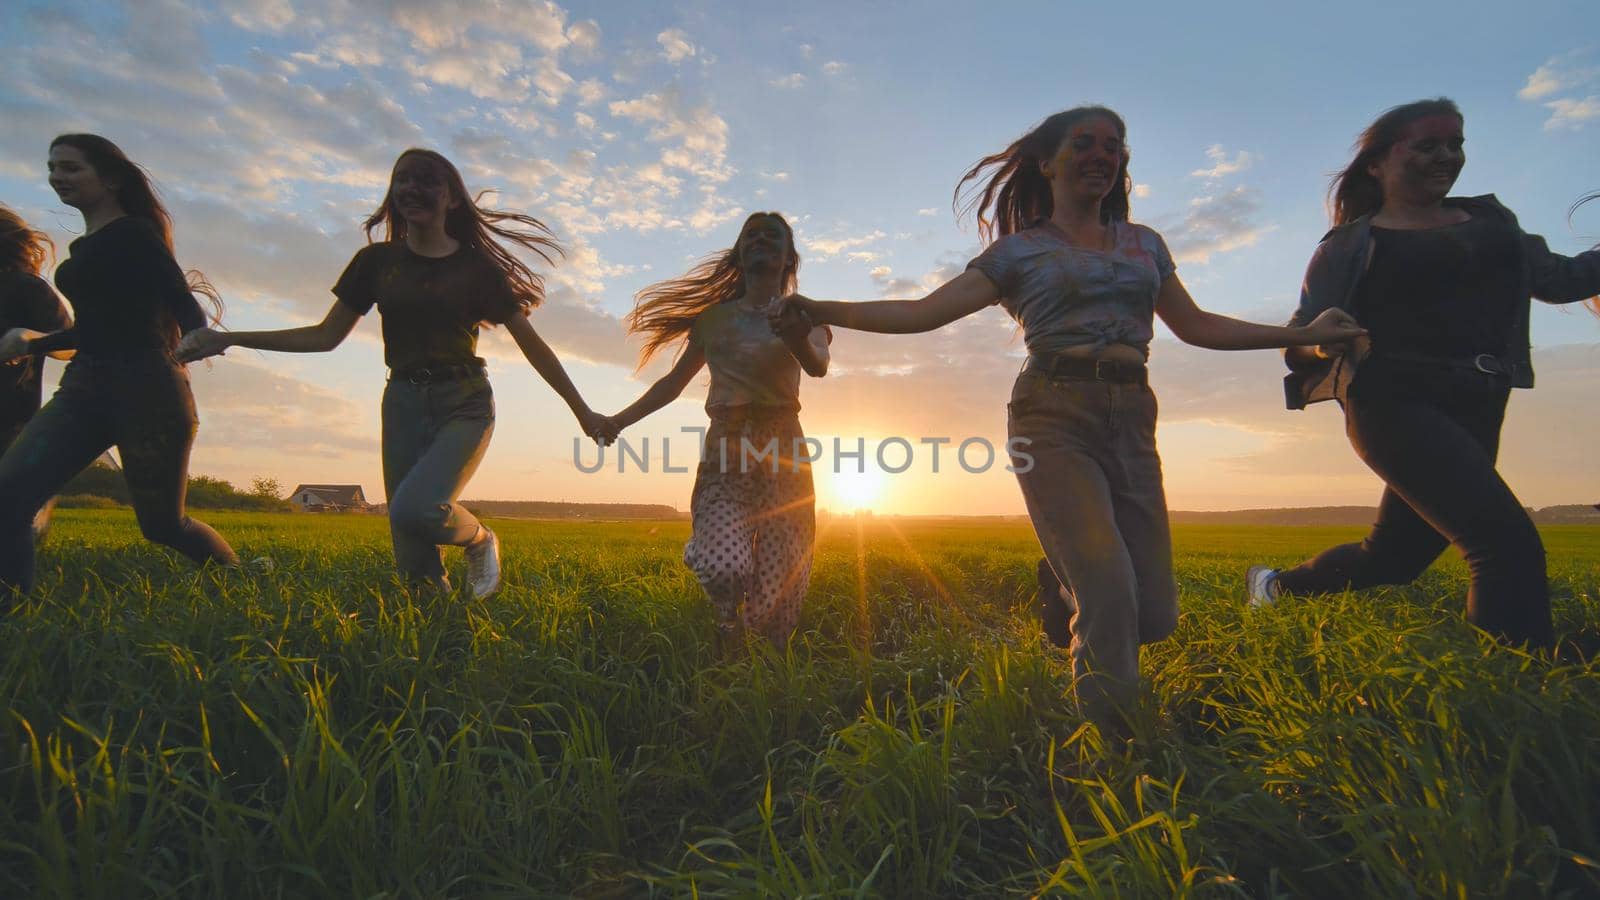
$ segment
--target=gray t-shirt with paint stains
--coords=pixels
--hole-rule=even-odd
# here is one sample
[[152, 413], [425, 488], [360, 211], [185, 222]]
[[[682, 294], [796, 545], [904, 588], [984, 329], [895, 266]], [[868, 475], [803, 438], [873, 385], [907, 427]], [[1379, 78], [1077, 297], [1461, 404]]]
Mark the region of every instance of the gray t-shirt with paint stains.
[[1099, 350], [1116, 343], [1134, 346], [1147, 356], [1153, 333], [1154, 306], [1161, 284], [1175, 272], [1175, 264], [1161, 236], [1146, 226], [1123, 222], [1111, 223], [1110, 251], [1084, 249], [1070, 244], [1061, 230], [1045, 219], [1024, 230], [1002, 237], [969, 263], [997, 285], [1000, 305], [1022, 326], [1029, 356], [1046, 356], [1074, 347], [1091, 346]]

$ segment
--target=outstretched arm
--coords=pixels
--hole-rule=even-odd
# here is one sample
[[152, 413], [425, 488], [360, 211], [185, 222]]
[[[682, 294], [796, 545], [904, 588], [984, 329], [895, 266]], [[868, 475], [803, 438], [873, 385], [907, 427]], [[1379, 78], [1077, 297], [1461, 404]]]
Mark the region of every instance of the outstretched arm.
[[1219, 350], [1239, 350], [1337, 344], [1363, 336], [1365, 332], [1348, 313], [1336, 308], [1328, 308], [1306, 326], [1274, 326], [1251, 323], [1199, 309], [1176, 275], [1170, 275], [1163, 281], [1156, 303], [1156, 312], [1179, 339], [1192, 345]]
[[899, 334], [924, 332], [934, 330], [992, 304], [999, 298], [998, 288], [986, 275], [975, 269], [970, 269], [918, 300], [890, 300], [863, 302], [815, 301], [797, 294], [786, 298], [774, 311], [775, 325], [789, 305], [797, 306], [816, 324], [825, 324], [864, 331]]
[[246, 332], [226, 332], [208, 328], [198, 328], [186, 333], [178, 345], [177, 354], [180, 361], [189, 362], [219, 354], [234, 346], [280, 352], [310, 353], [330, 351], [340, 345], [361, 318], [361, 314], [337, 299], [322, 321], [314, 325], [279, 330]]
[[537, 333], [528, 315], [515, 315], [506, 322], [506, 327], [528, 361], [539, 374], [563, 400], [578, 420], [586, 435], [596, 436], [602, 423], [602, 417], [592, 411], [584, 401], [554, 352]]
[[705, 364], [704, 350], [690, 342], [669, 372], [650, 386], [638, 400], [610, 418], [615, 432], [630, 426], [661, 408], [679, 396]]

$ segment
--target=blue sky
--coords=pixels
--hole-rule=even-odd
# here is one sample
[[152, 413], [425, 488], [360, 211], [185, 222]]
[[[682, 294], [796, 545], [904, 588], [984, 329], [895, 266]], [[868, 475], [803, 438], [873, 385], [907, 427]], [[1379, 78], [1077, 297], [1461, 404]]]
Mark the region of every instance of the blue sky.
[[[643, 389], [618, 322], [638, 288], [730, 243], [748, 211], [777, 208], [794, 220], [802, 243], [802, 290], [813, 296], [864, 299], [924, 290], [959, 270], [979, 246], [971, 225], [951, 216], [951, 192], [964, 169], [1053, 111], [1086, 101], [1109, 104], [1129, 121], [1136, 218], [1161, 230], [1180, 259], [1180, 274], [1203, 307], [1274, 322], [1288, 314], [1305, 260], [1325, 227], [1324, 191], [1358, 131], [1385, 107], [1424, 96], [1451, 95], [1466, 112], [1469, 159], [1457, 192], [1494, 192], [1558, 250], [1573, 253], [1600, 239], [1600, 203], [1566, 219], [1570, 202], [1600, 185], [1600, 8], [1591, 3], [1377, 5], [1013, 4], [453, 3], [247, 0], [210, 4], [157, 0], [135, 4], [11, 2], [0, 15], [8, 73], [0, 89], [0, 197], [66, 244], [81, 224], [44, 186], [43, 156], [54, 133], [83, 129], [108, 135], [154, 172], [175, 210], [181, 262], [203, 268], [225, 293], [231, 328], [277, 327], [315, 320], [332, 301], [327, 289], [362, 240], [356, 225], [379, 202], [391, 160], [408, 145], [435, 146], [462, 166], [472, 188], [499, 188], [497, 202], [547, 220], [573, 251], [550, 275], [550, 300], [534, 319], [596, 409], [614, 411]], [[1185, 348], [1165, 337], [1152, 352], [1171, 502], [1175, 509], [1374, 502], [1379, 487], [1347, 448], [1336, 409], [1284, 412], [1275, 353], [1223, 354]], [[377, 406], [384, 376], [375, 322], [332, 355], [296, 357], [239, 352], [193, 372], [204, 421], [193, 469], [238, 480], [358, 481], [378, 495]], [[833, 374], [803, 387], [807, 429], [822, 436], [1004, 436], [1004, 400], [1021, 351], [1010, 322], [994, 310], [927, 337], [838, 336]], [[1577, 310], [1537, 309], [1534, 329], [1540, 389], [1514, 396], [1502, 467], [1526, 503], [1594, 501], [1600, 484], [1591, 454], [1600, 434], [1590, 395], [1600, 370], [1600, 322]], [[467, 496], [686, 503], [687, 475], [576, 472], [571, 418], [498, 334], [486, 339], [501, 415], [494, 446]], [[930, 473], [924, 461], [882, 484], [878, 506], [913, 512], [1021, 512], [1009, 474]], [[702, 421], [699, 388], [639, 428], [656, 439]], [[822, 505], [849, 504], [824, 476]]]

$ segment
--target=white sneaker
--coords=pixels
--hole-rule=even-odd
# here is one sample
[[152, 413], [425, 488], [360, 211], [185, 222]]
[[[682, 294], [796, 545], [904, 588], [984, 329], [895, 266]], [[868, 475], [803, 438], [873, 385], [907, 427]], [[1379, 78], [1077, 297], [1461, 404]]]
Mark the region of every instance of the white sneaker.
[[483, 598], [492, 595], [499, 589], [501, 577], [498, 540], [494, 532], [485, 526], [480, 525], [481, 533], [475, 542], [466, 546], [465, 551], [467, 563], [467, 579], [474, 598]]
[[1279, 590], [1277, 582], [1278, 570], [1265, 566], [1258, 565], [1249, 568], [1246, 575], [1248, 600], [1251, 606], [1261, 607], [1273, 605], [1278, 598]]

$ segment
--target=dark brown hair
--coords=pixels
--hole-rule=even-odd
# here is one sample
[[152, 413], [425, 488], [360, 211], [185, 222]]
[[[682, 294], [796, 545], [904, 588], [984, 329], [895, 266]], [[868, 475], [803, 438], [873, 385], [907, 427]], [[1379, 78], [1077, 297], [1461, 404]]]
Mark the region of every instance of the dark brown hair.
[[0, 204], [0, 271], [19, 271], [38, 276], [42, 272], [47, 261], [54, 257], [55, 244], [47, 234], [31, 227], [16, 213], [8, 207]]
[[[1592, 201], [1600, 199], [1600, 191], [1583, 196], [1570, 207], [1568, 212], [1569, 226], [1572, 215], [1582, 206]], [[1600, 317], [1600, 295], [1584, 301], [1590, 310]], [[1596, 245], [1595, 249], [1600, 249], [1600, 245]]]
[[[482, 201], [489, 191], [469, 195], [460, 171], [445, 157], [436, 151], [420, 148], [410, 148], [401, 153], [395, 163], [395, 171], [408, 156], [420, 156], [430, 160], [444, 175], [451, 197], [458, 202], [446, 215], [445, 228], [447, 234], [465, 246], [482, 254], [503, 273], [524, 312], [539, 305], [544, 299], [544, 280], [501, 244], [500, 239], [515, 244], [535, 253], [548, 264], [554, 262], [552, 255], [563, 256], [563, 250], [548, 227], [537, 219], [524, 214], [484, 207]], [[404, 240], [408, 230], [406, 220], [399, 212], [393, 193], [393, 169], [390, 184], [382, 204], [363, 224], [370, 242], [375, 230], [382, 225], [386, 241]]]
[[[1084, 120], [1100, 117], [1113, 123], [1124, 142], [1123, 157], [1111, 190], [1101, 203], [1101, 223], [1129, 220], [1131, 180], [1129, 176], [1125, 121], [1115, 112], [1105, 106], [1089, 105], [1077, 107], [1051, 115], [1001, 151], [983, 158], [964, 174], [957, 185], [953, 205], [958, 218], [970, 210], [976, 212], [980, 237], [985, 243], [1026, 228], [1037, 219], [1049, 217], [1053, 211], [1053, 198], [1049, 182], [1040, 171], [1040, 165], [1053, 157], [1073, 127]], [[963, 201], [963, 194], [969, 182], [982, 183], [971, 190], [978, 196]]]
[[755, 212], [741, 225], [739, 238], [731, 248], [708, 256], [683, 275], [649, 285], [636, 293], [636, 306], [625, 318], [628, 333], [647, 336], [638, 361], [640, 369], [661, 349], [686, 336], [701, 313], [717, 304], [738, 298], [744, 289], [744, 273], [739, 260], [739, 244], [751, 222], [769, 217], [782, 225], [787, 241], [787, 261], [783, 273], [781, 290], [786, 295], [796, 291], [800, 259], [795, 246], [792, 228], [783, 216], [776, 212]]
[[1354, 145], [1355, 156], [1347, 166], [1333, 178], [1329, 191], [1329, 203], [1333, 224], [1339, 226], [1376, 211], [1383, 205], [1382, 186], [1368, 169], [1389, 152], [1402, 138], [1407, 127], [1420, 119], [1438, 115], [1450, 115], [1465, 121], [1456, 103], [1447, 98], [1440, 97], [1395, 106], [1385, 111], [1362, 132]]
[[[83, 133], [70, 133], [57, 136], [50, 144], [51, 149], [61, 144], [77, 149], [102, 180], [114, 186], [113, 193], [124, 213], [153, 223], [169, 253], [174, 251], [172, 220], [147, 171], [128, 157], [115, 143], [99, 135]], [[199, 269], [188, 269], [185, 274], [190, 292], [206, 297], [212, 308], [211, 323], [220, 324], [223, 308], [220, 294]], [[178, 327], [174, 321], [172, 330], [175, 334]]]

